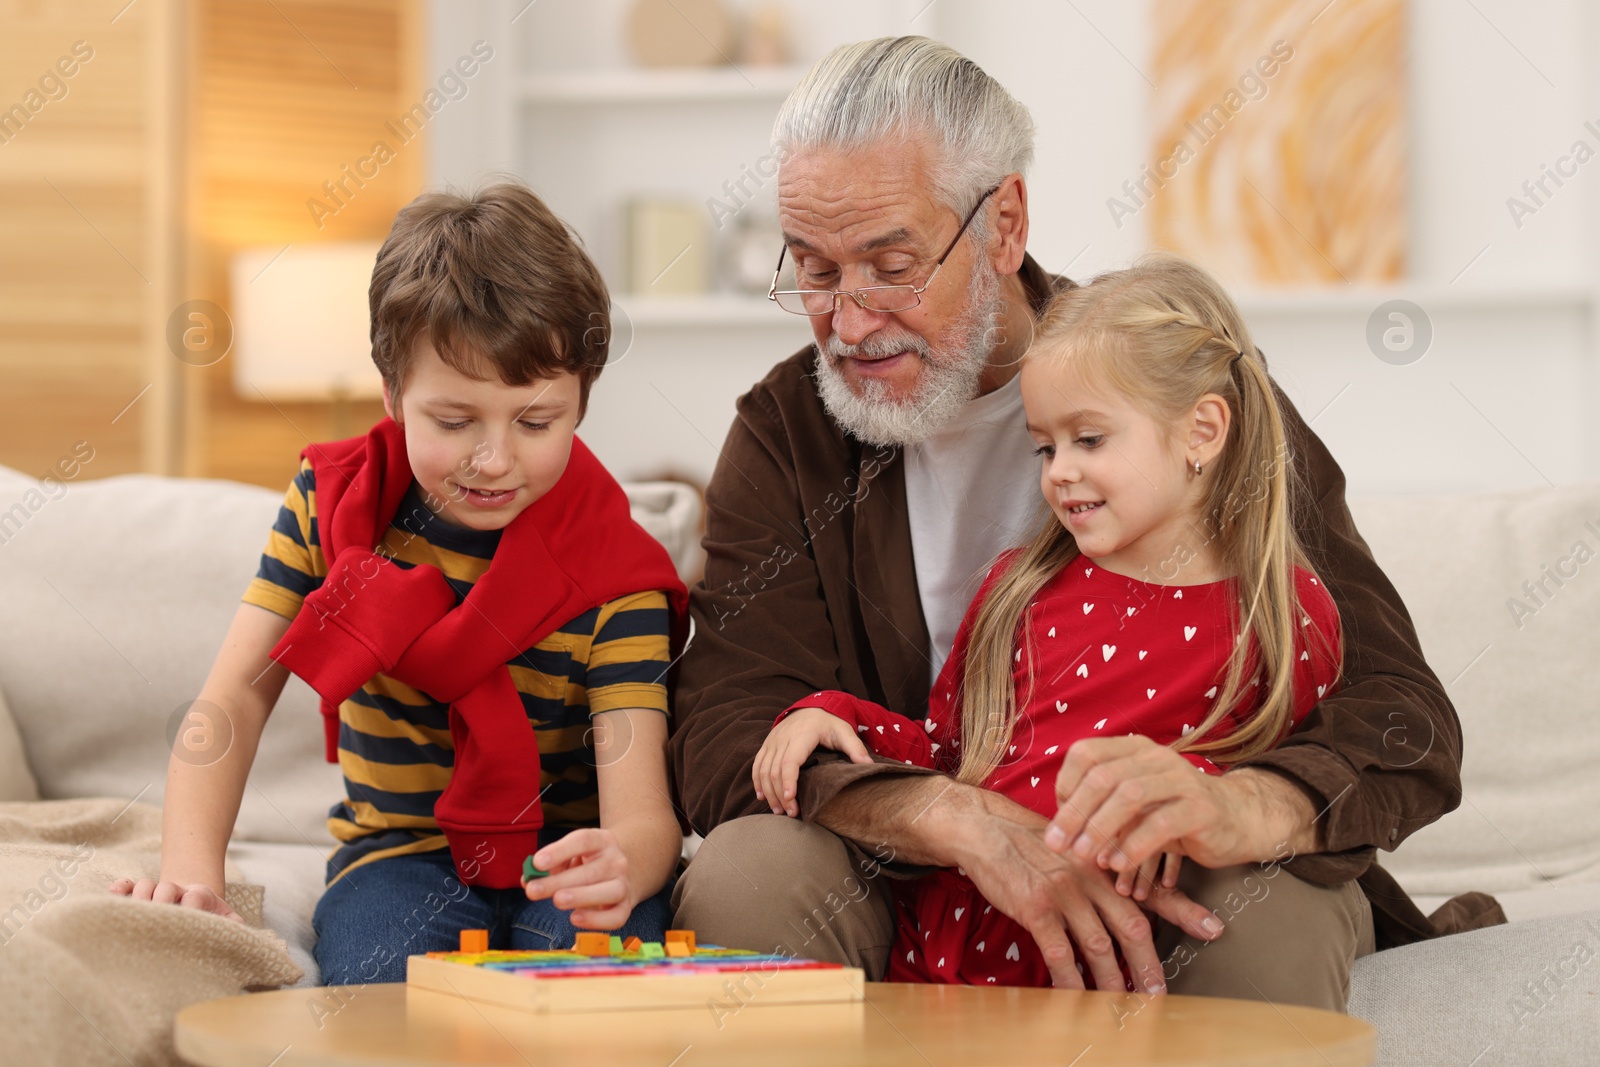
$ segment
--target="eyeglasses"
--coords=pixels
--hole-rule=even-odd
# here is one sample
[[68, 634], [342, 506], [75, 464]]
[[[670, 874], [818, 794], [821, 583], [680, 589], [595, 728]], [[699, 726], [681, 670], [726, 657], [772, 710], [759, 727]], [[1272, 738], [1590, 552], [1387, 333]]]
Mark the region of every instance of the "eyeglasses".
[[865, 287], [849, 290], [812, 289], [778, 291], [777, 286], [787, 248], [782, 248], [768, 296], [784, 310], [798, 315], [817, 316], [833, 314], [839, 297], [849, 297], [865, 310], [882, 313], [905, 311], [920, 305], [920, 295], [928, 288], [986, 200], [1001, 187], [996, 185], [983, 194], [963, 221], [959, 230], [937, 261], [932, 273], [921, 287], [903, 284]]

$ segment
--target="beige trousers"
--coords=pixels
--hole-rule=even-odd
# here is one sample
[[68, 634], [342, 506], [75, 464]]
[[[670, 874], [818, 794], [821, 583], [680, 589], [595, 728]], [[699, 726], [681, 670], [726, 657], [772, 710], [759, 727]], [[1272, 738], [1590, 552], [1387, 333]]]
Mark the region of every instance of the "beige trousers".
[[[699, 941], [845, 963], [863, 968], [869, 979], [880, 980], [895, 936], [890, 882], [877, 863], [827, 830], [780, 815], [754, 815], [721, 824], [704, 841], [673, 892], [674, 926], [695, 930]], [[1354, 881], [1330, 888], [1305, 883], [1277, 865], [1249, 865], [1212, 871], [1187, 862], [1180, 873], [1180, 888], [1223, 920], [1226, 932], [1213, 943], [1199, 942], [1166, 922], [1156, 921], [1156, 947], [1162, 958], [1170, 992], [1297, 1004], [1344, 1012], [1348, 998], [1350, 969], [1356, 957], [1373, 951], [1372, 916], [1364, 895]]]

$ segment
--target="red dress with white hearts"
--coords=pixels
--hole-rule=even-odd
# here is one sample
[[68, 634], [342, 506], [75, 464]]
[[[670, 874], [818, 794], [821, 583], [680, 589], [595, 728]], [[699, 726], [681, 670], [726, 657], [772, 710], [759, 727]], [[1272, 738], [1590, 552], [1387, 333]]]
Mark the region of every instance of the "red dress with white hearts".
[[[1084, 737], [1142, 734], [1163, 745], [1177, 740], [1202, 721], [1220, 687], [1233, 641], [1233, 581], [1185, 586], [1156, 585], [1110, 572], [1079, 556], [1042, 587], [1028, 609], [1032, 639], [1018, 647], [1014, 668], [1019, 714], [1006, 759], [984, 784], [1049, 819], [1056, 814], [1055, 779], [1068, 746]], [[887, 980], [1048, 987], [1052, 981], [1040, 950], [1026, 929], [990, 905], [960, 869], [944, 869], [915, 881], [896, 883], [897, 930]], [[1015, 552], [1000, 557], [968, 610], [930, 698], [927, 718], [920, 722], [845, 693], [825, 690], [796, 702], [791, 708], [821, 707], [853, 724], [873, 753], [954, 774], [960, 757], [959, 695], [971, 625], [992, 584], [1016, 556]], [[1307, 571], [1295, 573], [1302, 625], [1296, 641], [1294, 725], [1335, 685], [1341, 656], [1337, 609], [1324, 587]], [[1184, 755], [1202, 771], [1217, 774], [1222, 770], [1200, 755]]]

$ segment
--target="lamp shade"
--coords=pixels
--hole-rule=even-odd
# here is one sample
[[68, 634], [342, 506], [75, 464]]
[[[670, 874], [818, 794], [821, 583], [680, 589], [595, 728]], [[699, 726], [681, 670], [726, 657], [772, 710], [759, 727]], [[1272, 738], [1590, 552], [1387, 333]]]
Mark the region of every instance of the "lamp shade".
[[231, 260], [231, 300], [234, 323], [235, 389], [246, 399], [324, 400], [332, 398], [381, 398], [381, 379], [371, 359], [368, 289], [379, 245], [376, 241], [244, 249]]

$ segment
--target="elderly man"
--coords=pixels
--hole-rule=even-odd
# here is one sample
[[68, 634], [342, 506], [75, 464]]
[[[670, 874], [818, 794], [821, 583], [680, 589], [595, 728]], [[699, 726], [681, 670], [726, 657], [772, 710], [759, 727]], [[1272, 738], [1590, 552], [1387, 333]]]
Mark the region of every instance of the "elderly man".
[[[1021, 539], [1038, 506], [1038, 468], [1022, 413], [1017, 371], [1037, 312], [1060, 285], [1026, 254], [1033, 125], [1025, 109], [969, 59], [922, 37], [845, 45], [819, 62], [783, 106], [775, 126], [784, 257], [793, 263], [798, 292], [774, 294], [783, 309], [809, 315], [817, 344], [781, 362], [743, 398], [708, 492], [707, 575], [692, 597], [697, 636], [680, 667], [673, 765], [690, 821], [706, 838], [676, 890], [676, 922], [713, 942], [850, 962], [880, 978], [894, 931], [888, 880], [959, 866], [991, 903], [1033, 933], [1058, 986], [1124, 989], [1116, 948], [1142, 988], [1292, 1002], [1344, 1010], [1353, 959], [1376, 948], [1503, 920], [1492, 900], [1472, 894], [1425, 918], [1372, 860], [1459, 802], [1460, 726], [1440, 683], [1425, 663], [1405, 608], [1355, 530], [1343, 499], [1343, 473], [1284, 399], [1299, 487], [1298, 531], [1335, 598], [1346, 630], [1345, 680], [1282, 746], [1215, 777], [1197, 775], [1179, 755], [1144, 738], [1092, 739], [1071, 746], [1056, 784], [1062, 812], [1051, 822], [997, 794], [894, 762], [854, 763], [819, 749], [785, 815], [771, 814], [752, 788], [751, 762], [778, 712], [817, 689], [843, 689], [918, 718], [979, 577], [997, 552]], [[1189, 856], [1176, 889], [1155, 887], [1141, 903], [1120, 894], [1095, 854], [1122, 845], [1131, 864], [1162, 848]]]

